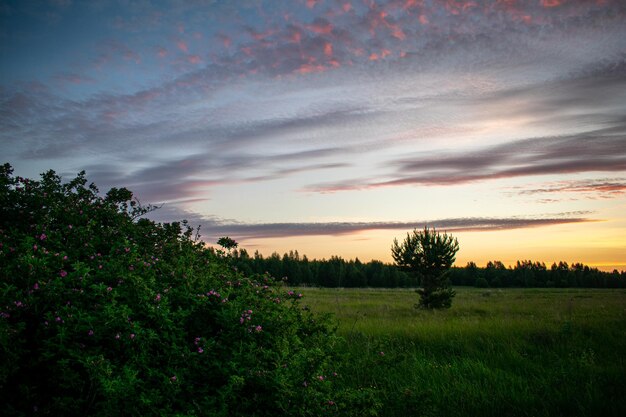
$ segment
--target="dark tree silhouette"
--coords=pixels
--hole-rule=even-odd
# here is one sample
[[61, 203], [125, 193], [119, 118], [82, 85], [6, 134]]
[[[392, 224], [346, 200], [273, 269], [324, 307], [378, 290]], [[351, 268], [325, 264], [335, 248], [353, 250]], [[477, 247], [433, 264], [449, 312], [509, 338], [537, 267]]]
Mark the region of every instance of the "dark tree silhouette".
[[416, 290], [420, 296], [418, 307], [430, 309], [437, 308], [450, 308], [455, 292], [449, 286], [447, 277], [445, 273], [449, 270], [454, 262], [459, 247], [457, 239], [446, 233], [440, 233], [426, 226], [422, 232], [415, 229], [412, 233], [408, 233], [401, 245], [395, 238], [392, 247], [392, 256], [398, 266], [420, 276], [421, 289]]
[[229, 237], [225, 236], [226, 237], [220, 237], [216, 243], [225, 249], [226, 249], [230, 254], [231, 250], [238, 248], [238, 244], [236, 241]]

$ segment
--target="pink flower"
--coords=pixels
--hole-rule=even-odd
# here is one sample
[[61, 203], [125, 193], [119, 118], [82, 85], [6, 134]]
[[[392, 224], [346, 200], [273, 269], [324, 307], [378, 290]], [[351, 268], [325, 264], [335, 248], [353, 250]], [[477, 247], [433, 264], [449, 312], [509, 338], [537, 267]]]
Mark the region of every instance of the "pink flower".
[[135, 334], [133, 333], [132, 333], [129, 335], [130, 339], [134, 339], [135, 338]]
[[120, 335], [118, 332], [115, 337], [115, 339], [119, 340], [120, 339]]
[[90, 329], [88, 332], [89, 337], [90, 336], [93, 336], [94, 335], [94, 331]]
[[112, 287], [108, 286], [110, 287], [107, 287], [107, 291], [109, 292], [112, 291]]
[[158, 293], [155, 298], [155, 301], [159, 302], [161, 299], [161, 295], [162, 294]]
[[60, 276], [63, 277], [67, 276], [68, 273], [64, 270], [61, 270], [59, 273]]
[[262, 331], [262, 327], [261, 325], [257, 325], [255, 328], [255, 332], [257, 332], [257, 333]]
[[386, 354], [382, 351], [380, 351], [379, 354], [380, 356], [384, 356]]
[[40, 240], [42, 241], [46, 239], [47, 238], [46, 234], [42, 233], [40, 236]]
[[36, 251], [37, 251], [38, 247], [36, 244], [34, 245], [33, 246], [33, 250]]
[[202, 354], [204, 351], [202, 347], [198, 347], [197, 352], [198, 350], [198, 353]]
[[174, 382], [178, 379], [177, 378], [175, 375], [171, 377], [170, 380]]

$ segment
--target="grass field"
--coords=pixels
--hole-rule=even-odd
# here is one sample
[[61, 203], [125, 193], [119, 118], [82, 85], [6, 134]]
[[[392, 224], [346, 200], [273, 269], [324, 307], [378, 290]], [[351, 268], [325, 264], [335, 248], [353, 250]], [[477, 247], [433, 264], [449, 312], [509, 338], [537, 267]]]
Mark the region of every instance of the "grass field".
[[343, 383], [349, 386], [374, 387], [385, 416], [441, 415], [452, 416], [626, 416], [626, 290], [517, 289], [493, 290], [459, 288], [451, 310], [437, 311], [415, 310], [417, 295], [413, 290], [345, 289], [301, 288], [304, 295], [303, 303], [315, 311], [331, 313], [336, 317], [339, 334], [344, 337], [348, 365], [340, 371]]

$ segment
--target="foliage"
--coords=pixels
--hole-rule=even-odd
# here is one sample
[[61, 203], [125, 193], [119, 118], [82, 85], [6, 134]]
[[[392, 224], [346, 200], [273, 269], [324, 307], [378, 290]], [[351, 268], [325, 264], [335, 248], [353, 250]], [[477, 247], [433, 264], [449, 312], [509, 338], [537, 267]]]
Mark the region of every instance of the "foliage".
[[238, 244], [236, 241], [229, 237], [224, 237], [218, 238], [217, 243], [218, 245], [224, 248], [229, 252], [234, 249], [237, 248]]
[[116, 416], [121, 415], [251, 416], [277, 415], [304, 416], [328, 414], [355, 415], [364, 410], [377, 410], [368, 390], [345, 390], [336, 388], [337, 339], [330, 319], [300, 307], [301, 294], [288, 290], [268, 275], [245, 277], [230, 266], [226, 254], [207, 248], [193, 236], [193, 229], [185, 223], [158, 224], [141, 217], [153, 208], [139, 205], [127, 189], [112, 189], [102, 197], [94, 184], [88, 185], [83, 172], [66, 184], [51, 170], [36, 181], [14, 176], [9, 164], [0, 167], [0, 397], [4, 415]]
[[[232, 250], [230, 259], [233, 266], [246, 274], [262, 274], [267, 272], [276, 277], [282, 277], [291, 285], [304, 285], [308, 286], [353, 288], [358, 287], [387, 288], [405, 288], [418, 286], [417, 278], [393, 265], [376, 260], [361, 262], [358, 258], [349, 260], [335, 255], [329, 259], [311, 259], [293, 250], [281, 255], [275, 252], [265, 257], [257, 251], [251, 256], [245, 248]], [[565, 262], [556, 263], [549, 269], [541, 262], [522, 261], [509, 268], [500, 261], [489, 261], [485, 267], [480, 267], [471, 261], [464, 267], [453, 266], [446, 274], [452, 286], [476, 286], [476, 280], [482, 277], [486, 279], [489, 287], [495, 288], [514, 287], [523, 287], [528, 288], [537, 287], [626, 288], [626, 271], [605, 272], [579, 263], [569, 265]]]
[[524, 261], [517, 261], [515, 265], [507, 268], [499, 261], [489, 261], [484, 268], [477, 267], [472, 262], [463, 268], [453, 267], [448, 274], [450, 280], [453, 285], [481, 286], [486, 281], [489, 287], [496, 288], [518, 287], [529, 288], [626, 288], [626, 271], [604, 272], [580, 263], [569, 264], [563, 261], [553, 264], [548, 268], [543, 262]]
[[450, 287], [445, 274], [453, 264], [459, 247], [457, 239], [447, 234], [425, 227], [423, 231], [413, 230], [401, 244], [395, 238], [392, 247], [392, 256], [397, 265], [419, 275], [421, 288], [417, 290], [420, 297], [418, 306], [426, 309], [441, 308], [449, 308], [455, 293]]
[[329, 259], [309, 259], [306, 255], [302, 256], [297, 251], [290, 251], [282, 256], [275, 252], [266, 258], [257, 251], [251, 256], [246, 249], [242, 248], [237, 250], [233, 250], [231, 259], [233, 266], [246, 273], [257, 273], [261, 274], [267, 272], [276, 277], [283, 277], [291, 285], [300, 285], [334, 287], [412, 287], [416, 286], [416, 280], [407, 273], [400, 270], [395, 266], [374, 260], [363, 264], [358, 258], [353, 260], [346, 260], [338, 256], [333, 256]]

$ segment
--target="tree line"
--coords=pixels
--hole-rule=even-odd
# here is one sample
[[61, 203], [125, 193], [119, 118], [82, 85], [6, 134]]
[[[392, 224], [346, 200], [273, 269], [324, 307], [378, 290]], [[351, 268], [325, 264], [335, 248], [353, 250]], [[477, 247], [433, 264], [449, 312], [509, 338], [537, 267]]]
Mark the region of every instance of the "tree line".
[[[420, 285], [420, 276], [403, 270], [396, 265], [374, 260], [367, 262], [362, 262], [357, 258], [353, 260], [346, 260], [339, 256], [333, 256], [328, 259], [310, 259], [305, 255], [300, 255], [297, 250], [281, 255], [275, 252], [265, 257], [257, 251], [251, 255], [245, 248], [231, 250], [231, 265], [244, 274], [267, 273], [277, 278], [286, 278], [288, 283], [295, 286], [302, 285], [326, 287], [360, 287], [391, 288], [414, 287]], [[446, 274], [451, 285], [502, 288], [512, 287], [601, 288], [626, 288], [626, 271], [607, 272], [579, 263], [568, 264], [562, 261], [548, 266], [544, 263], [525, 260], [508, 267], [499, 261], [489, 261], [485, 267], [478, 267], [473, 261], [462, 267], [452, 267]]]

